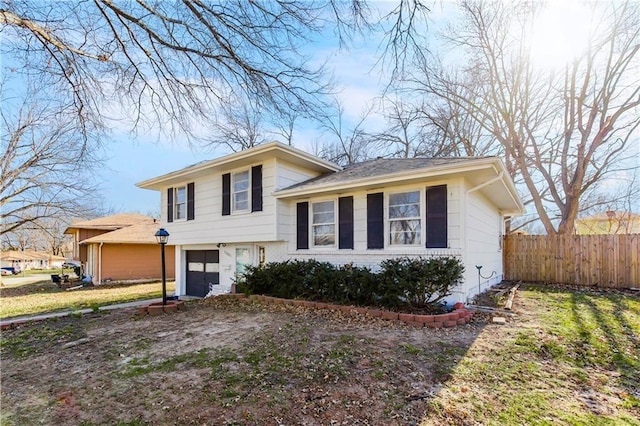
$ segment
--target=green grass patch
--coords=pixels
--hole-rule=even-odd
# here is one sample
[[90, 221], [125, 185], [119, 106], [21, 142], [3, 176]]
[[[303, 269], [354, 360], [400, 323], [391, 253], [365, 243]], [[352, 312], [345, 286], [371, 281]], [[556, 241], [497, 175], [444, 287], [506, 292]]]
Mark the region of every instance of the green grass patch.
[[[448, 388], [456, 390], [470, 383], [474, 388], [473, 394], [457, 394], [457, 398], [440, 397], [428, 404], [428, 412], [424, 424], [436, 422], [467, 422], [493, 425], [503, 424], [640, 425], [640, 407], [638, 400], [640, 377], [640, 315], [640, 298], [604, 292], [573, 291], [555, 287], [532, 286], [520, 288], [518, 298], [535, 302], [535, 319], [526, 321], [502, 338], [501, 343], [476, 351], [471, 350], [454, 368]], [[438, 360], [439, 365], [446, 362], [447, 357], [444, 353]]]
[[[26, 315], [32, 315], [69, 309], [76, 310], [88, 308], [95, 310], [99, 307], [111, 304], [161, 297], [162, 293], [162, 287], [160, 282], [153, 283], [137, 284], [103, 285], [68, 291], [59, 288], [51, 282], [39, 282], [37, 283], [0, 288], [0, 318], [4, 319], [14, 317]], [[171, 292], [175, 291], [175, 283], [170, 281], [167, 285], [167, 291]]]

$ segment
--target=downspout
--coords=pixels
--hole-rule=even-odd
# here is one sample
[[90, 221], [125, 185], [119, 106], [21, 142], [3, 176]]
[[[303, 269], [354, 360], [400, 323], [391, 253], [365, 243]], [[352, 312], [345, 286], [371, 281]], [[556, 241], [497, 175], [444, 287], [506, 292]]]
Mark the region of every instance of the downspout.
[[[468, 195], [471, 193], [502, 179], [504, 175], [504, 171], [500, 171], [495, 177], [488, 180], [476, 186], [469, 189], [465, 192], [465, 217], [468, 213]], [[469, 237], [468, 233], [466, 229], [466, 217], [465, 220], [465, 235], [464, 250], [465, 262], [467, 259], [467, 251], [469, 244]], [[465, 291], [466, 295], [466, 303], [470, 302], [467, 290]]]
[[102, 248], [104, 243], [102, 241], [99, 246], [98, 255], [98, 284], [102, 284]]

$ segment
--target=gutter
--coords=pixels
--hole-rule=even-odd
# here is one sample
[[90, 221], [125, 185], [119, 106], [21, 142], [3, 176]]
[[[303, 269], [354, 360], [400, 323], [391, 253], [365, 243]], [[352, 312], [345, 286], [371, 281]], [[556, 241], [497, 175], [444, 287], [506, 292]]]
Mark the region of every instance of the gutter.
[[500, 171], [498, 175], [491, 179], [480, 184], [475, 187], [471, 188], [466, 191], [466, 195], [470, 194], [470, 193], [480, 189], [502, 179], [504, 175], [504, 171]]

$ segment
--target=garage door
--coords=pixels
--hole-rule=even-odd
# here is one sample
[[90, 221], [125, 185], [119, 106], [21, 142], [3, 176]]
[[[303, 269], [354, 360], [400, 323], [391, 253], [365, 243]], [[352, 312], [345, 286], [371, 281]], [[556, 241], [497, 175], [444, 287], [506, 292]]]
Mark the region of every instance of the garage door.
[[220, 281], [219, 276], [219, 250], [190, 250], [186, 252], [187, 263], [186, 261], [186, 294], [189, 296], [204, 297], [209, 291], [211, 286], [219, 285]]

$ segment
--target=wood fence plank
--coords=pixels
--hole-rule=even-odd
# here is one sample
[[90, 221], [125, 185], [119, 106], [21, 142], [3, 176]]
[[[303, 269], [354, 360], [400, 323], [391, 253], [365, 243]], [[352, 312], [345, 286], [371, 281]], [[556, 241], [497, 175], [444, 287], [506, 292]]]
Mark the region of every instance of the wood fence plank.
[[612, 235], [573, 235], [555, 236], [533, 235], [514, 235], [505, 235], [503, 244], [504, 273], [505, 279], [514, 280], [552, 282], [579, 285], [608, 287], [613, 288], [640, 287], [640, 234]]

